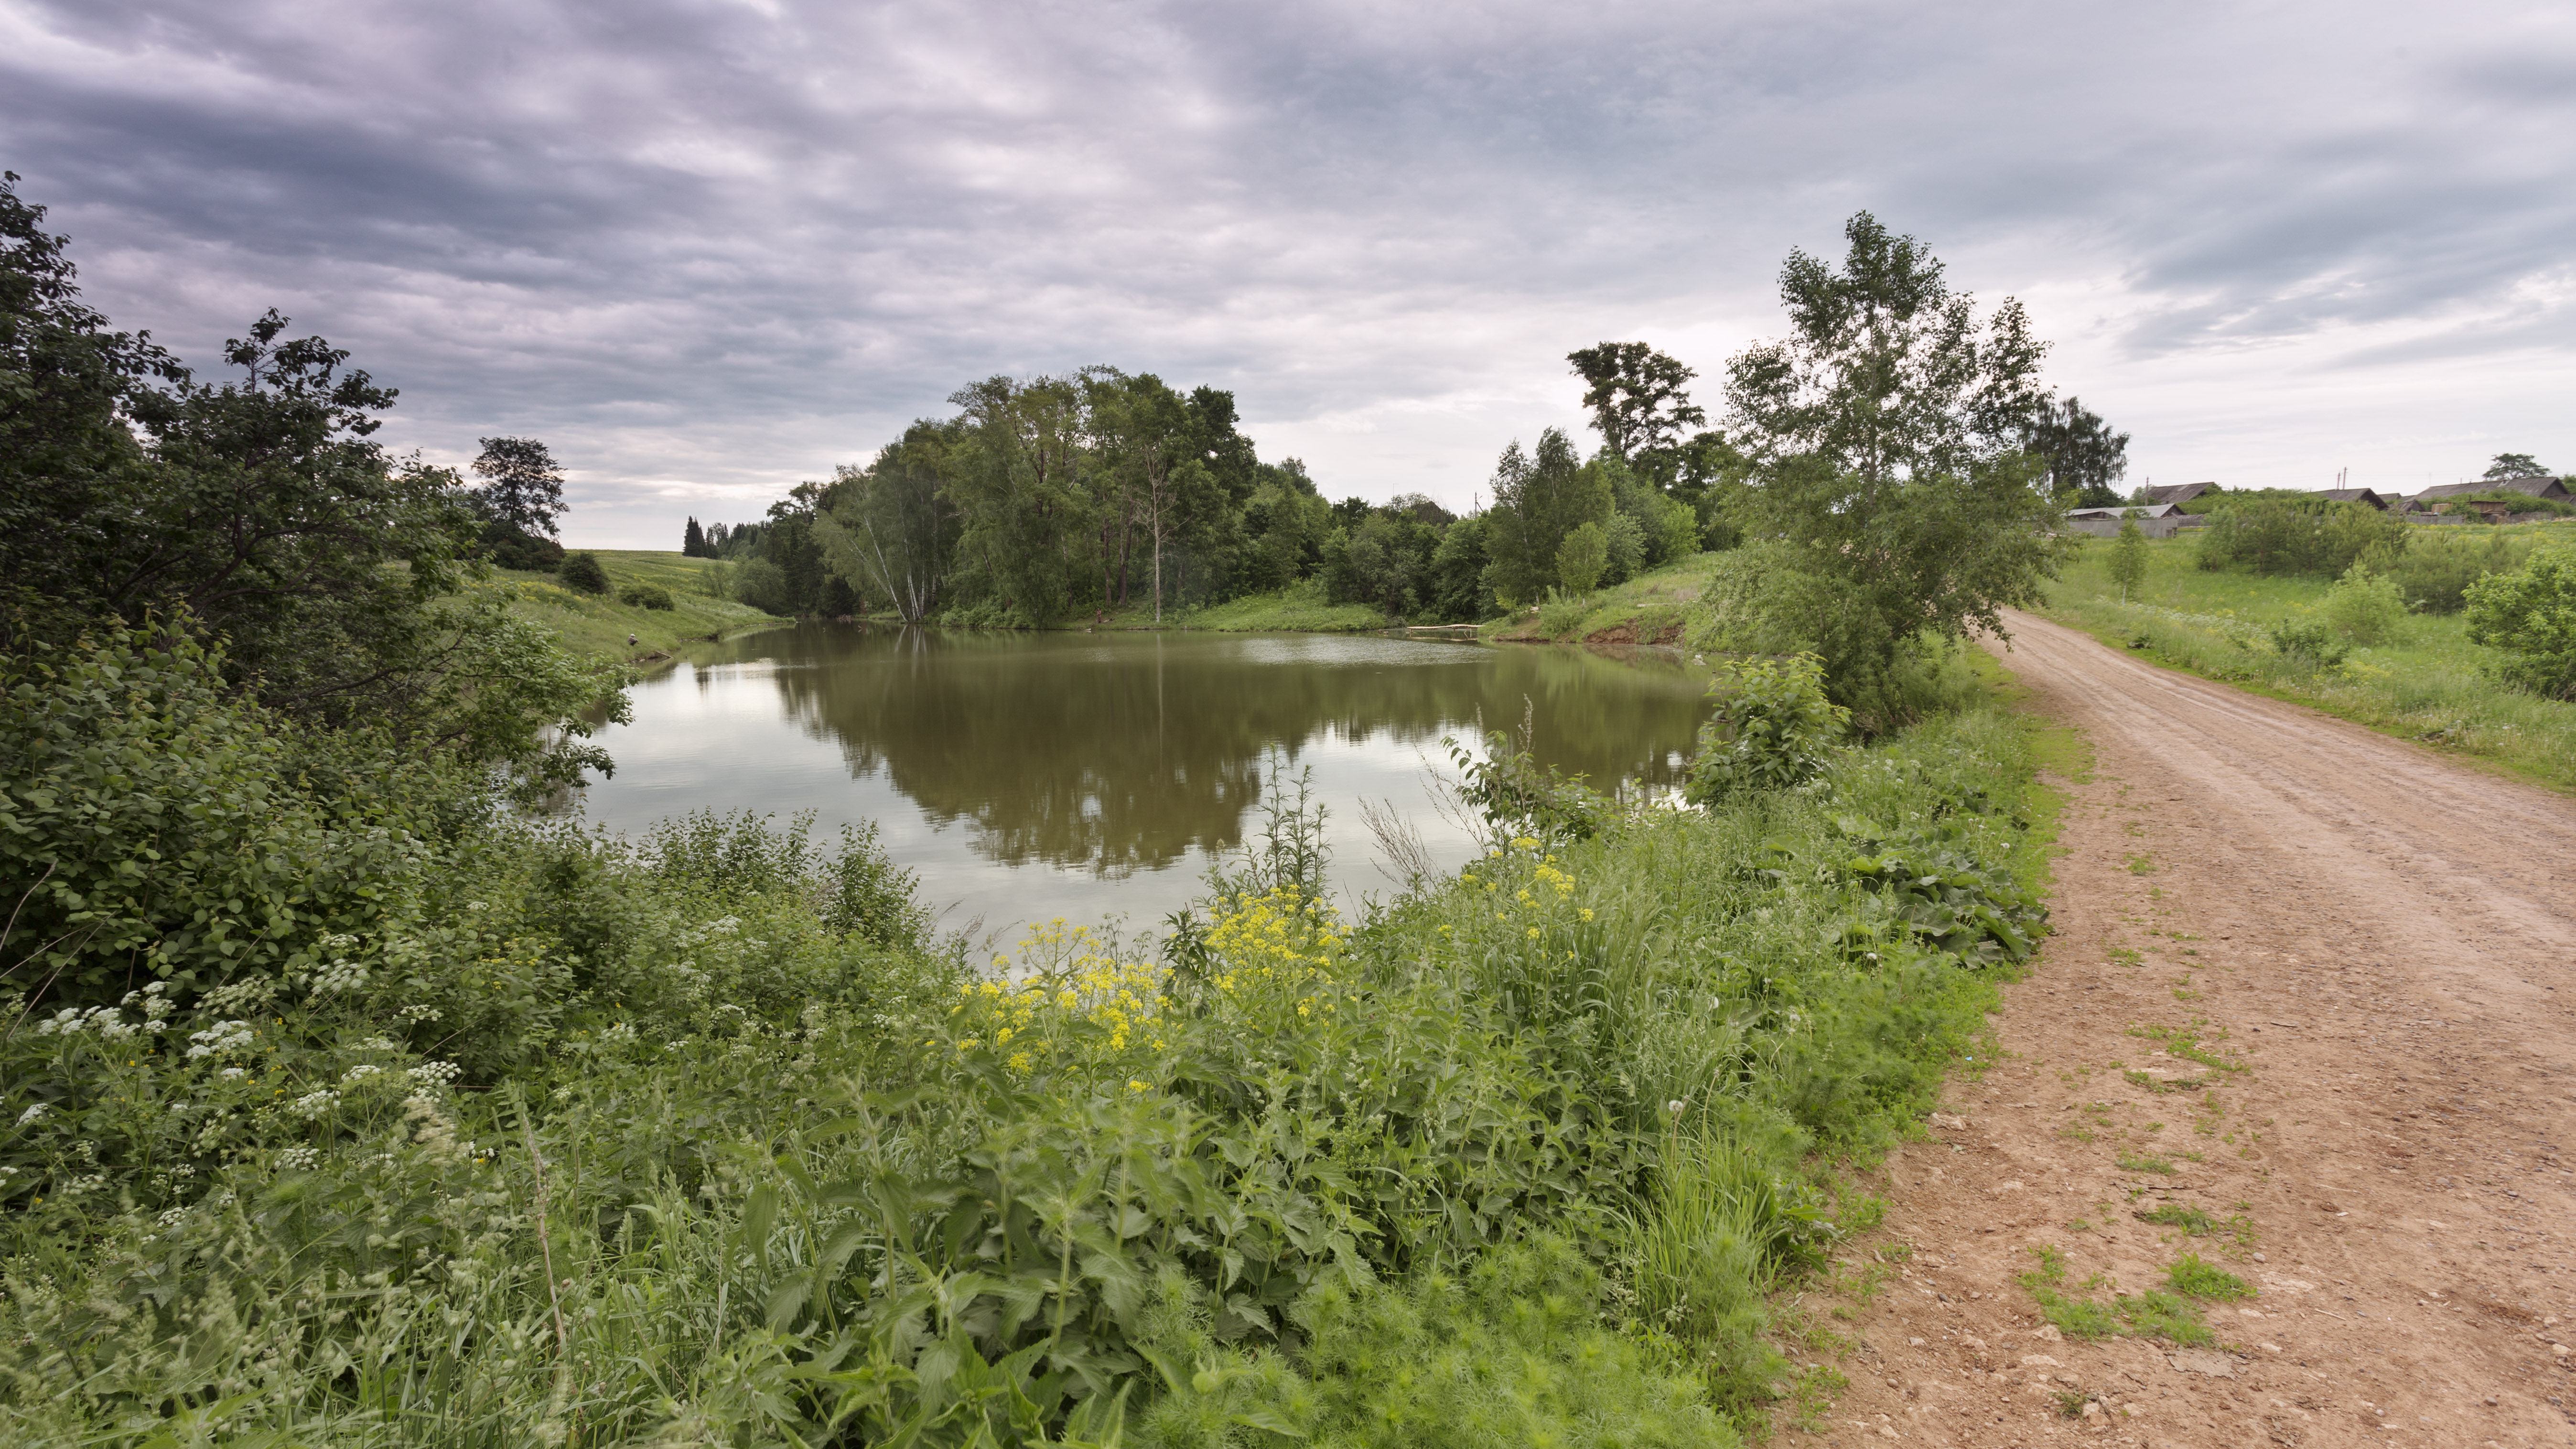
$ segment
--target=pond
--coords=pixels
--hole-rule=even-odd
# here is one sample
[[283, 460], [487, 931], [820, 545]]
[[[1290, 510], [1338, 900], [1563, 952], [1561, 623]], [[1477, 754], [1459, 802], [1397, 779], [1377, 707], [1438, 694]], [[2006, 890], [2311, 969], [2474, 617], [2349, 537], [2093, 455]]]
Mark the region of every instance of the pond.
[[1360, 811], [1363, 800], [1392, 805], [1445, 867], [1465, 862], [1470, 837], [1436, 807], [1432, 775], [1453, 773], [1441, 739], [1530, 722], [1539, 759], [1603, 785], [1626, 778], [1674, 785], [1706, 712], [1703, 675], [1666, 656], [1621, 661], [1574, 649], [1363, 636], [1178, 633], [956, 633], [808, 623], [705, 646], [632, 690], [633, 722], [601, 731], [617, 772], [586, 790], [589, 817], [626, 832], [693, 809], [815, 815], [824, 841], [844, 823], [876, 821], [890, 856], [916, 874], [944, 929], [1016, 936], [1022, 923], [1123, 915], [1129, 929], [1152, 927], [1199, 892], [1205, 866], [1260, 828], [1266, 761], [1276, 751], [1292, 774], [1311, 766], [1314, 797], [1325, 805], [1334, 885], [1343, 898], [1395, 889]]

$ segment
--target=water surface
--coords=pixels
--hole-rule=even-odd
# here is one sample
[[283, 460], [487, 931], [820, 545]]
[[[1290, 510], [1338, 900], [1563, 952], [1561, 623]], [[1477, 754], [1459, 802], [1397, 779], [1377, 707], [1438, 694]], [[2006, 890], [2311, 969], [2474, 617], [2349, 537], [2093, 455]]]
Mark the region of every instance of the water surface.
[[1444, 865], [1464, 862], [1469, 839], [1434, 809], [1427, 769], [1449, 770], [1440, 739], [1531, 720], [1540, 759], [1604, 783], [1625, 778], [1672, 784], [1705, 712], [1700, 678], [1671, 659], [1615, 660], [1575, 650], [1357, 636], [1166, 633], [940, 633], [811, 623], [708, 646], [632, 691], [634, 722], [601, 732], [618, 772], [587, 791], [590, 816], [624, 830], [696, 808], [814, 814], [826, 839], [844, 822], [876, 820], [891, 856], [917, 873], [945, 928], [1005, 929], [1059, 915], [1089, 921], [1116, 912], [1145, 927], [1190, 899], [1209, 860], [1258, 830], [1265, 755], [1276, 748], [1293, 771], [1311, 765], [1316, 797], [1326, 804], [1335, 883], [1344, 894], [1391, 890], [1358, 807], [1363, 799], [1393, 802]]

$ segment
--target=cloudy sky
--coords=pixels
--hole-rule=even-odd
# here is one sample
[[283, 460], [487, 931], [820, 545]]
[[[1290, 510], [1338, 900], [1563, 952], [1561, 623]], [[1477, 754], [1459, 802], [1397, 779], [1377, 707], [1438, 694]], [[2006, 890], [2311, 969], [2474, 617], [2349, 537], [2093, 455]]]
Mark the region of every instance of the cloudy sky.
[[1303, 456], [1331, 495], [1472, 497], [1506, 440], [1579, 420], [1565, 352], [1604, 339], [1647, 338], [1714, 378], [1734, 349], [1778, 330], [1777, 270], [1791, 247], [1834, 252], [1844, 218], [1863, 208], [1934, 247], [1962, 289], [2023, 299], [2054, 348], [2051, 378], [2133, 435], [2130, 481], [2414, 488], [2475, 473], [2503, 449], [2576, 470], [2576, 11], [2563, 4], [2075, 3], [893, 5], [767, 0], [333, 0], [0, 0], [0, 161], [73, 239], [90, 300], [201, 364], [272, 304], [403, 392], [386, 438], [460, 464], [487, 433], [541, 436], [571, 468], [575, 544], [676, 547], [681, 517], [750, 518], [787, 486], [868, 454], [969, 379], [1107, 364], [1231, 388], [1265, 457]]

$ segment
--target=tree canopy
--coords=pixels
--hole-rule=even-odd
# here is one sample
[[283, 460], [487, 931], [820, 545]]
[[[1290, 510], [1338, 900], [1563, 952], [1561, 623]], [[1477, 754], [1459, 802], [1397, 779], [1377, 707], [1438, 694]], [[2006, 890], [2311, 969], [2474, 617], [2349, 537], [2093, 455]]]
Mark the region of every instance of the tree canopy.
[[11, 591], [13, 648], [45, 649], [109, 624], [147, 638], [193, 637], [226, 678], [267, 707], [315, 724], [367, 728], [404, 743], [488, 763], [514, 761], [555, 782], [606, 759], [580, 745], [583, 711], [616, 688], [616, 674], [567, 663], [546, 636], [511, 619], [477, 583], [476, 516], [455, 474], [390, 456], [371, 438], [397, 397], [320, 336], [288, 337], [289, 319], [271, 308], [223, 350], [240, 378], [206, 385], [144, 334], [119, 334], [79, 299], [65, 239], [43, 231], [43, 210], [23, 202], [11, 176], [0, 178], [0, 578]]
[[558, 536], [557, 520], [565, 510], [562, 472], [543, 441], [520, 437], [487, 437], [478, 440], [481, 450], [471, 469], [484, 482], [473, 494], [474, 505], [484, 517], [529, 535]]
[[1917, 639], [2003, 631], [2002, 609], [2033, 604], [2067, 546], [2048, 530], [2060, 510], [2040, 488], [2044, 467], [2029, 442], [2048, 402], [2038, 374], [2046, 345], [2032, 336], [2023, 307], [2009, 298], [1981, 321], [1971, 297], [1948, 289], [1939, 262], [1914, 238], [1894, 235], [1864, 211], [1845, 225], [1847, 252], [1839, 267], [1797, 250], [1782, 270], [1781, 293], [1791, 332], [1738, 354], [1728, 365], [1729, 440], [1749, 457], [1753, 477], [1744, 506], [1751, 532], [1781, 552], [1781, 565], [1819, 585], [1791, 591], [1806, 601], [1803, 628], [1844, 703], [1866, 689]]
[[2112, 431], [2101, 417], [2070, 396], [2061, 401], [2042, 400], [2032, 425], [2029, 446], [2046, 466], [2049, 497], [2063, 507], [2115, 507], [2125, 500], [2114, 484], [2125, 475], [2128, 434]]

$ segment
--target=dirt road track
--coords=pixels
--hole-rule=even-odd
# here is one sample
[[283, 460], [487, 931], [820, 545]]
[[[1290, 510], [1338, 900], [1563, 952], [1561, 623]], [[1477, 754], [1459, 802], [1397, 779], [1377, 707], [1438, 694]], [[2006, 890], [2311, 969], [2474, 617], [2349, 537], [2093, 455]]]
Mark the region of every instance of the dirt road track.
[[[1828, 1443], [2231, 1445], [2576, 1444], [2576, 1182], [2561, 1162], [2576, 1110], [2576, 803], [2320, 715], [2164, 670], [2043, 620], [2015, 615], [2006, 666], [2035, 693], [2032, 708], [2079, 728], [2094, 751], [2091, 779], [2070, 785], [2050, 943], [1995, 1023], [2004, 1056], [1980, 1081], [1961, 1080], [1930, 1140], [1891, 1157], [1888, 1224], [1872, 1243], [1888, 1281], [1839, 1301], [1862, 1345], [1842, 1362], [1853, 1384], [1816, 1432]], [[2166, 1267], [2188, 1251], [2244, 1276], [2260, 1296], [2207, 1310], [2225, 1353], [2183, 1353], [2135, 1336], [2078, 1343], [2044, 1323], [2021, 1276], [2039, 1267], [2038, 1246], [2063, 1250], [2062, 1293], [2099, 1299], [2164, 1286]], [[2214, 1233], [2137, 1219], [2166, 1206], [2206, 1212]], [[2180, 1054], [2191, 1039], [2216, 1067]]]

